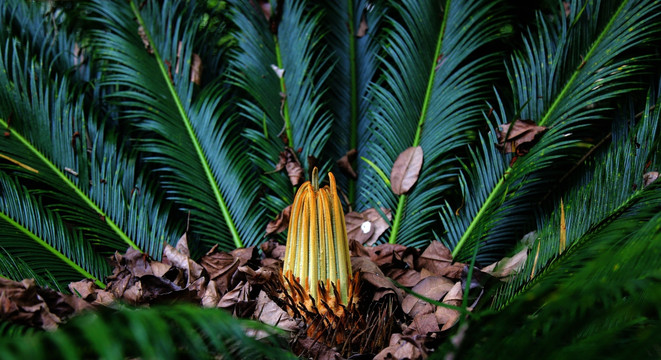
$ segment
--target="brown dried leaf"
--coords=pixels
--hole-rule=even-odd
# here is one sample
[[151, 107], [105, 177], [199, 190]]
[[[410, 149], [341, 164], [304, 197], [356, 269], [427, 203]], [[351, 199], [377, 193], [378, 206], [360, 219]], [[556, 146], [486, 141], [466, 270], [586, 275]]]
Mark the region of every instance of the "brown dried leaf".
[[364, 257], [352, 257], [351, 262], [353, 271], [359, 271], [363, 281], [368, 283], [375, 287], [378, 290], [388, 290], [386, 291], [377, 291], [371, 301], [377, 301], [387, 294], [391, 293], [396, 295], [400, 303], [401, 303], [403, 296], [403, 291], [394, 285], [390, 279], [386, 277], [376, 264], [368, 258]]
[[260, 245], [260, 247], [264, 254], [266, 258], [277, 259], [283, 259], [285, 253], [286, 247], [276, 241], [270, 239]]
[[373, 245], [378, 239], [389, 227], [388, 223], [392, 219], [391, 210], [382, 208], [382, 212], [387, 216], [388, 221], [383, 218], [376, 209], [370, 208], [360, 213], [356, 212], [350, 212], [345, 215], [345, 219], [347, 227], [347, 231], [348, 239], [355, 240], [361, 244], [366, 245]]
[[204, 294], [201, 299], [201, 303], [203, 307], [210, 308], [216, 308], [220, 300], [220, 295], [216, 289], [215, 282], [209, 281]]
[[288, 228], [291, 211], [291, 204], [281, 211], [275, 219], [269, 222], [266, 227], [266, 234], [264, 235], [269, 235], [275, 233], [280, 233]]
[[[439, 301], [453, 288], [454, 282], [443, 277], [431, 276], [422, 280], [412, 288], [412, 291], [425, 297]], [[408, 294], [404, 299], [402, 303], [402, 310], [410, 316], [415, 316], [421, 313], [433, 313], [433, 307], [427, 302], [417, 297], [412, 294]]]
[[650, 171], [652, 172], [648, 172], [643, 175], [643, 187], [646, 187], [658, 179], [659, 175], [659, 172], [655, 171]]
[[357, 38], [360, 38], [366, 35], [368, 29], [367, 18], [366, 20], [366, 15], [364, 12], [361, 17], [361, 21], [358, 29], [356, 35]]
[[452, 263], [452, 256], [450, 250], [446, 248], [443, 244], [438, 241], [432, 241], [422, 254], [418, 260], [418, 269], [426, 269], [436, 276], [443, 276], [455, 279], [460, 279], [465, 263]]
[[436, 320], [439, 324], [443, 325], [440, 331], [444, 331], [448, 329], [458, 321], [460, 314], [457, 310], [455, 310], [439, 306], [438, 306], [435, 313]]
[[370, 259], [375, 262], [378, 266], [382, 266], [388, 264], [392, 264], [396, 260], [400, 260], [407, 249], [407, 247], [400, 244], [388, 244], [381, 244], [377, 246], [367, 248], [370, 255]]
[[139, 26], [138, 29], [138, 33], [142, 41], [145, 48], [149, 54], [153, 54], [154, 52], [152, 48], [151, 47], [149, 40], [143, 27], [144, 26]]
[[440, 330], [438, 322], [436, 317], [434, 313], [427, 313], [425, 314], [420, 314], [416, 315], [408, 328], [404, 331], [404, 335], [412, 336], [417, 335], [427, 335], [428, 333], [439, 332]]
[[81, 299], [87, 300], [90, 295], [95, 295], [98, 288], [91, 279], [85, 279], [80, 281], [69, 283], [68, 287], [72, 294], [79, 295]]
[[499, 147], [503, 153], [516, 153], [518, 156], [525, 155], [536, 142], [537, 137], [547, 130], [547, 127], [541, 126], [537, 126], [535, 122], [531, 120], [523, 120], [519, 119], [511, 123], [504, 124], [499, 127], [500, 131], [498, 134], [498, 142], [497, 147]]
[[356, 159], [357, 155], [357, 149], [351, 149], [341, 158], [336, 162], [341, 171], [347, 176], [353, 179], [357, 179], [357, 175], [351, 164]]
[[463, 290], [462, 283], [459, 281], [454, 284], [447, 293], [443, 299], [443, 302], [448, 304], [455, 305], [459, 305], [463, 299]]
[[423, 149], [419, 146], [414, 147], [410, 147], [400, 154], [393, 165], [390, 176], [391, 188], [396, 195], [401, 195], [409, 191], [416, 184], [423, 162]]
[[403, 286], [409, 287], [413, 287], [422, 280], [420, 272], [416, 271], [417, 270], [410, 269], [392, 268], [385, 274], [392, 279]]
[[258, 320], [269, 325], [275, 326], [287, 331], [294, 331], [299, 329], [298, 323], [284, 310], [277, 305], [274, 301], [270, 299], [264, 291], [260, 291], [257, 300], [255, 311], [253, 316]]
[[511, 277], [511, 275], [519, 271], [524, 265], [528, 255], [528, 248], [524, 248], [512, 257], [506, 257], [480, 270], [489, 274], [494, 277], [506, 280]]
[[294, 344], [294, 353], [300, 354], [301, 358], [305, 358], [321, 360], [337, 360], [342, 359], [340, 353], [336, 350], [327, 346], [321, 341], [308, 337], [302, 339], [298, 339]]
[[203, 67], [202, 61], [200, 57], [197, 53], [193, 53], [192, 56], [191, 70], [190, 77], [190, 81], [198, 85], [201, 85], [201, 79], [202, 75]]
[[229, 253], [221, 252], [214, 252], [216, 253], [206, 255], [200, 259], [200, 263], [206, 270], [210, 276], [210, 280], [214, 282], [217, 289], [220, 294], [224, 294], [232, 288], [234, 287], [233, 278], [239, 266], [239, 259], [237, 259]]
[[288, 175], [293, 186], [296, 186], [300, 184], [304, 178], [304, 170], [293, 149], [286, 146], [284, 151], [280, 152], [279, 156], [279, 160], [274, 170], [276, 172], [286, 169]]
[[426, 354], [418, 343], [412, 337], [405, 337], [400, 334], [396, 333], [391, 335], [390, 345], [377, 354], [373, 359], [375, 360], [408, 359], [413, 360], [422, 359]]

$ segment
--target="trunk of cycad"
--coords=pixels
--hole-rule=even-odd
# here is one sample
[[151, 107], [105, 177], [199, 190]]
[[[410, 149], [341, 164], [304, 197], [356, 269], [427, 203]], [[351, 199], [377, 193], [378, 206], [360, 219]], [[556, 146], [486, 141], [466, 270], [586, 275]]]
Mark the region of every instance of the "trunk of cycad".
[[318, 169], [314, 168], [311, 180], [302, 185], [296, 195], [292, 207], [283, 270], [283, 283], [287, 297], [290, 312], [305, 319], [308, 326], [308, 336], [316, 338], [324, 338], [327, 343], [338, 343], [344, 341], [349, 334], [345, 329], [348, 322], [355, 322], [360, 317], [357, 313], [358, 279], [357, 274], [352, 275], [349, 249], [344, 215], [336, 187], [334, 176], [329, 172], [330, 185], [319, 189], [318, 178]]

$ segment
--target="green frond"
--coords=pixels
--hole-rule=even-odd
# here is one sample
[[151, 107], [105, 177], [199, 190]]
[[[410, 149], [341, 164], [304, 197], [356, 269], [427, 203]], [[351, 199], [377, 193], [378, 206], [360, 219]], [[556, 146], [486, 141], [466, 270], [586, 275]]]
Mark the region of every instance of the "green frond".
[[[124, 308], [117, 311], [106, 310], [79, 316], [52, 332], [27, 333], [0, 340], [0, 359], [28, 358], [33, 359], [85, 359], [94, 358], [117, 359], [134, 358], [157, 359], [171, 359], [192, 358], [199, 359], [216, 358], [239, 359], [296, 359], [294, 355], [284, 349], [286, 345], [277, 329], [252, 321], [233, 318], [230, 314], [218, 309], [206, 309], [190, 305], [174, 305], [166, 307], [158, 307], [138, 309]], [[258, 341], [254, 336], [265, 337]]]
[[[131, 122], [139, 139], [138, 147], [143, 152], [145, 160], [155, 165], [160, 184], [166, 191], [167, 197], [176, 202], [183, 212], [190, 212], [191, 233], [203, 235], [203, 241], [210, 245], [219, 242], [224, 249], [256, 244], [261, 239], [262, 211], [253, 206], [257, 200], [257, 182], [251, 173], [252, 165], [243, 152], [244, 144], [240, 136], [239, 119], [231, 114], [222, 78], [215, 78], [199, 91], [191, 79], [192, 65], [196, 43], [196, 32], [199, 28], [198, 19], [194, 18], [194, 4], [180, 1], [166, 4], [161, 7], [151, 0], [140, 9], [133, 1], [129, 7], [104, 1], [90, 3], [90, 18], [105, 30], [94, 31], [94, 52], [105, 64], [104, 86], [118, 90], [107, 95], [120, 109], [122, 118]], [[148, 52], [138, 32], [140, 27], [144, 32], [144, 39], [154, 54]]]
[[[659, 99], [655, 100], [650, 93], [642, 118], [636, 126], [629, 129], [628, 119], [632, 115], [630, 111], [624, 111], [620, 121], [614, 123], [613, 140], [608, 150], [592, 161], [582, 178], [570, 189], [563, 194], [566, 230], [566, 243], [569, 250], [573, 251], [571, 247], [576, 243], [610, 222], [616, 220], [620, 214], [644, 200], [648, 192], [644, 187], [643, 176], [648, 166], [650, 171], [655, 170], [661, 165], [658, 158], [659, 123], [661, 112], [655, 105], [659, 103]], [[531, 252], [522, 270], [499, 292], [494, 301], [494, 307], [501, 307], [528, 287], [533, 273], [537, 276], [545, 276], [547, 266], [552, 266], [554, 259], [561, 261], [559, 245], [560, 211], [558, 203], [555, 210], [545, 219], [537, 232], [537, 241], [533, 244]]]
[[[599, 123], [610, 106], [609, 102], [623, 92], [637, 89], [634, 78], [642, 68], [638, 60], [648, 55], [642, 45], [651, 39], [659, 22], [659, 4], [653, 1], [633, 0], [614, 3], [588, 2], [573, 2], [569, 17], [560, 16], [557, 23], [549, 22], [540, 14], [538, 18], [537, 36], [531, 30], [524, 38], [525, 49], [513, 56], [512, 65], [508, 72], [514, 95], [514, 108], [521, 110], [521, 118], [530, 119], [549, 128], [530, 152], [499, 173], [489, 166], [477, 166], [472, 172], [473, 178], [483, 176], [497, 181], [486, 191], [473, 184], [464, 189], [466, 203], [473, 203], [479, 210], [475, 213], [464, 212], [456, 217], [449, 208], [444, 213], [444, 222], [456, 230], [447, 234], [446, 242], [453, 250], [454, 258], [464, 261], [471, 255], [475, 246], [482, 241], [480, 257], [484, 261], [493, 261], [501, 254], [496, 251], [487, 251], [486, 245], [496, 250], [511, 245], [522, 225], [531, 221], [532, 205], [544, 185], [556, 179], [558, 166], [578, 155], [579, 134], [598, 135]], [[501, 109], [501, 123], [514, 121]], [[487, 152], [495, 154], [495, 146], [492, 141]], [[641, 50], [639, 56], [631, 51], [634, 47]]]
[[69, 282], [86, 278], [94, 280], [97, 285], [104, 287], [103, 279], [109, 272], [109, 267], [104, 258], [94, 252], [90, 244], [84, 241], [80, 230], [69, 230], [58, 214], [48, 210], [24, 187], [18, 184], [5, 173], [0, 173], [0, 243], [3, 258], [0, 273], [18, 281], [36, 274], [42, 281], [50, 276], [56, 279], [58, 287], [66, 287]]
[[[318, 8], [306, 13], [303, 2], [283, 2], [283, 9], [273, 8], [272, 13], [281, 12], [281, 21], [277, 26], [277, 35], [270, 32], [268, 23], [261, 10], [246, 1], [235, 1], [232, 19], [237, 31], [238, 48], [232, 60], [232, 76], [237, 86], [245, 91], [247, 98], [242, 104], [242, 116], [248, 119], [253, 125], [245, 131], [245, 136], [251, 143], [251, 158], [262, 172], [259, 180], [270, 190], [264, 198], [264, 205], [274, 216], [293, 201], [293, 188], [286, 174], [273, 172], [281, 153], [287, 145], [295, 150], [305, 170], [311, 170], [308, 158], [313, 157], [319, 159], [320, 174], [329, 168], [326, 164], [329, 160], [323, 150], [330, 136], [332, 119], [323, 102], [324, 87], [333, 65], [328, 59], [327, 50], [321, 46], [320, 23], [322, 18]], [[274, 70], [274, 67], [285, 71], [280, 79]]]
[[[548, 271], [527, 290], [499, 312], [484, 316], [480, 320], [469, 325], [468, 333], [457, 349], [448, 344], [439, 355], [445, 352], [453, 352], [457, 358], [512, 358], [516, 359], [539, 358], [659, 358], [658, 334], [661, 317], [658, 305], [661, 300], [661, 258], [659, 254], [661, 250], [661, 190], [656, 183], [643, 190], [639, 201], [603, 227], [589, 233], [552, 264], [552, 271]], [[503, 329], [507, 329], [507, 336], [493, 336]]]
[[424, 161], [418, 182], [408, 195], [397, 196], [382, 182], [377, 172], [369, 168], [362, 184], [364, 191], [359, 207], [391, 207], [394, 216], [390, 238], [391, 243], [420, 246], [431, 238], [430, 225], [441, 205], [442, 194], [453, 186], [450, 180], [458, 172], [457, 151], [469, 142], [479, 121], [480, 113], [485, 107], [484, 98], [488, 91], [487, 83], [494, 78], [496, 57], [479, 55], [485, 45], [497, 37], [503, 22], [499, 3], [487, 1], [448, 1], [439, 9], [437, 1], [410, 1], [393, 7], [396, 16], [387, 18], [384, 53], [381, 63], [384, 74], [371, 90], [375, 105], [370, 126], [373, 138], [363, 155], [384, 172], [388, 172], [398, 155], [410, 146], [421, 146], [424, 153]]
[[[338, 160], [351, 149], [357, 149], [359, 159], [370, 137], [368, 115], [372, 104], [368, 97], [368, 86], [374, 79], [379, 64], [378, 57], [381, 24], [385, 10], [381, 3], [370, 3], [365, 0], [344, 0], [323, 2], [325, 12], [322, 24], [327, 27], [325, 38], [332, 56], [334, 66], [328, 80], [329, 91], [326, 95], [333, 115], [332, 140], [328, 142], [327, 149], [331, 160]], [[349, 179], [340, 171], [335, 171], [339, 186], [346, 190], [350, 203], [355, 205], [357, 187], [355, 179]], [[357, 160], [354, 166], [359, 177], [362, 172], [363, 163]], [[368, 27], [366, 33], [359, 37], [359, 31], [363, 23]]]
[[[167, 214], [167, 207], [158, 207], [159, 201], [150, 200], [146, 194], [138, 195], [133, 189], [143, 186], [139, 177], [134, 174], [135, 160], [122, 146], [113, 146], [112, 142], [104, 143], [105, 130], [97, 129], [96, 120], [87, 113], [84, 97], [76, 94], [66, 76], [50, 74], [48, 62], [26, 51], [21, 41], [10, 38], [3, 45], [4, 50], [0, 65], [0, 125], [9, 134], [0, 139], [0, 150], [6, 165], [11, 161], [21, 166], [11, 165], [11, 169], [18, 172], [23, 177], [46, 185], [43, 194], [55, 199], [56, 203], [49, 205], [61, 213], [62, 219], [80, 224], [88, 240], [111, 249], [124, 250], [129, 246], [150, 251], [150, 255], [159, 256], [163, 240], [171, 241], [171, 235], [166, 235], [165, 228], [152, 228], [149, 219], [156, 217], [163, 223], [162, 214]], [[136, 207], [150, 205], [137, 211], [128, 211], [132, 201]], [[116, 145], [119, 141], [115, 135], [112, 139]], [[134, 229], [135, 234], [129, 234], [130, 229]]]

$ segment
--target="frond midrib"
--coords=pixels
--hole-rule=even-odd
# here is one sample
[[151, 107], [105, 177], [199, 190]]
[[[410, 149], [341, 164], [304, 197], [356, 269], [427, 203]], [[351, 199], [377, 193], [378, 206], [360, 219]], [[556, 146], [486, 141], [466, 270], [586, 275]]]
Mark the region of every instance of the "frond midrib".
[[0, 126], [7, 129], [6, 131], [13, 137], [17, 139], [38, 159], [61, 180], [68, 187], [76, 194], [78, 198], [104, 218], [109, 227], [129, 246], [138, 250], [141, 250], [126, 233], [91, 199], [75, 184], [51, 161], [20, 134], [10, 127], [8, 123], [4, 119], [0, 119]]
[[192, 125], [190, 120], [176, 91], [172, 83], [169, 79], [168, 72], [149, 31], [139, 10], [134, 1], [131, 0], [130, 5], [133, 12], [136, 17], [138, 22], [143, 29], [152, 49], [161, 74], [175, 104], [181, 120], [192, 143], [196, 154], [204, 171], [207, 180], [213, 192], [226, 224], [232, 236], [235, 247], [240, 248], [244, 246], [228, 207], [218, 185]]

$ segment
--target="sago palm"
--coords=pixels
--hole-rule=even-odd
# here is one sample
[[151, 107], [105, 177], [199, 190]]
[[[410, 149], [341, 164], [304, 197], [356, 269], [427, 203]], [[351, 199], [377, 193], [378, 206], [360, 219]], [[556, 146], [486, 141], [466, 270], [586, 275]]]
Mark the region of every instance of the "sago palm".
[[[195, 254], [202, 254], [217, 243], [222, 250], [259, 245], [270, 236], [284, 243], [284, 234], [265, 234], [266, 225], [292, 204], [297, 190], [317, 166], [323, 183], [329, 170], [337, 175], [337, 192], [346, 212], [374, 209], [389, 227], [375, 241], [423, 248], [433, 239], [441, 240], [453, 253], [454, 259], [482, 267], [516, 251], [523, 234], [530, 233], [526, 261], [509, 282], [493, 287], [466, 323], [462, 318], [458, 340], [439, 347], [439, 353], [480, 359], [494, 350], [526, 358], [531, 350], [559, 351], [556, 356], [597, 354], [596, 342], [617, 337], [622, 344], [638, 341], [642, 355], [655, 355], [649, 334], [658, 329], [659, 257], [659, 187], [652, 180], [659, 170], [659, 40], [661, 5], [652, 0], [551, 2], [527, 6], [507, 0], [297, 1], [213, 0], [36, 2], [5, 0], [0, 7], [0, 275], [13, 279], [34, 278], [42, 285], [64, 290], [71, 281], [88, 278], [102, 288], [110, 270], [104, 258], [132, 247], [158, 260], [164, 247], [186, 233]], [[191, 329], [203, 329], [205, 342], [191, 348], [231, 355], [237, 350], [215, 342], [205, 326], [215, 321], [227, 322], [229, 331], [246, 327], [221, 313], [206, 318], [198, 310], [176, 309], [176, 316]], [[401, 153], [416, 147], [421, 166], [410, 189], [396, 191], [390, 174]], [[538, 126], [525, 141], [510, 140], [518, 123]], [[38, 335], [53, 342], [69, 342], [66, 332], [86, 324], [80, 319], [60, 336]], [[135, 316], [145, 323], [169, 321], [157, 312]], [[122, 356], [175, 355], [146, 348]], [[566, 349], [553, 349], [547, 335], [561, 337]], [[352, 151], [356, 153], [340, 166], [338, 160]], [[193, 343], [195, 335], [181, 341]]]

